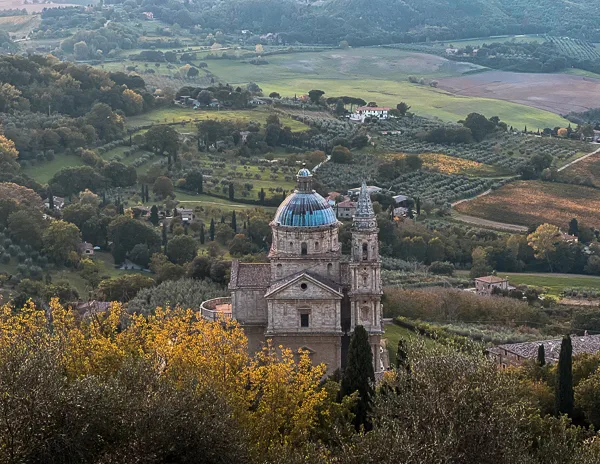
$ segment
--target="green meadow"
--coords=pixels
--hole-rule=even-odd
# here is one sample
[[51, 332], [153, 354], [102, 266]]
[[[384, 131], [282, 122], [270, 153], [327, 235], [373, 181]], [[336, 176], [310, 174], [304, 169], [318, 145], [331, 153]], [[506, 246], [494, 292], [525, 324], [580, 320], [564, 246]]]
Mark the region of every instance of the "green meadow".
[[563, 118], [547, 111], [509, 102], [484, 98], [457, 96], [433, 87], [408, 82], [409, 76], [434, 80], [439, 78], [457, 76], [485, 69], [471, 64], [451, 61], [437, 56], [383, 48], [362, 48], [355, 49], [283, 54], [264, 57], [270, 64], [259, 66], [235, 60], [207, 60], [210, 71], [223, 81], [235, 84], [258, 82], [266, 95], [275, 91], [285, 96], [302, 95], [313, 89], [320, 89], [330, 96], [351, 95], [383, 105], [394, 106], [401, 101], [407, 102], [415, 113], [422, 116], [439, 118], [446, 121], [458, 121], [471, 112], [477, 111], [489, 117], [496, 115], [512, 126], [549, 127], [564, 126], [569, 123]]

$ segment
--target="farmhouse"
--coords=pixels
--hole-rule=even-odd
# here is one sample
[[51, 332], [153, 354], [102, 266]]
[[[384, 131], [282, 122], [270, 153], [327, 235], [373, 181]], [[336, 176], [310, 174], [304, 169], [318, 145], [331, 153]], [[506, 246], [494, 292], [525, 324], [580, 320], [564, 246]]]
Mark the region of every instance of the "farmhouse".
[[353, 217], [356, 211], [357, 203], [353, 201], [344, 201], [337, 204], [336, 209], [336, 214], [338, 218], [343, 218], [347, 219]]
[[93, 256], [94, 254], [94, 249], [93, 245], [87, 242], [83, 242], [78, 245], [78, 248], [81, 254], [83, 254], [87, 256]]
[[491, 276], [480, 277], [475, 279], [476, 291], [477, 295], [487, 296], [491, 296], [494, 289], [508, 290], [509, 286], [508, 280], [495, 276], [491, 275]]
[[389, 107], [377, 107], [361, 106], [363, 107], [358, 107], [354, 113], [350, 115], [350, 119], [353, 120], [363, 122], [369, 118], [382, 119], [388, 119], [391, 108]]
[[327, 201], [329, 205], [334, 206], [336, 203], [336, 199], [341, 196], [342, 196], [341, 193], [337, 192], [333, 191], [335, 192], [329, 192], [327, 197], [326, 198]]
[[[59, 211], [62, 210], [65, 204], [65, 200], [63, 197], [53, 196], [53, 205], [54, 209]], [[45, 200], [44, 204], [46, 208], [50, 208], [50, 203], [48, 198], [47, 200]]]
[[[529, 360], [535, 360], [537, 356], [539, 345], [544, 345], [545, 357], [546, 363], [551, 364], [557, 362], [559, 357], [562, 339], [552, 339], [549, 340], [509, 344], [496, 346], [488, 350], [488, 356], [497, 363], [500, 367], [518, 366]], [[572, 335], [571, 338], [573, 350], [573, 355], [585, 353], [594, 354], [600, 352], [600, 335], [586, 335], [582, 336]]]
[[241, 263], [235, 259], [232, 264], [230, 285], [231, 298], [220, 298], [203, 302], [200, 310], [209, 318], [215, 318], [215, 312], [222, 312], [222, 318], [234, 318], [243, 328], [248, 338], [249, 351], [259, 350], [266, 339], [271, 339], [274, 346], [283, 345], [295, 351], [302, 349], [308, 351], [313, 362], [326, 364], [328, 375], [345, 366], [351, 336], [356, 326], [361, 325], [367, 330], [376, 375], [381, 375], [387, 365], [386, 350], [382, 350], [381, 338], [383, 334], [381, 298], [382, 290], [377, 221], [366, 185], [362, 185], [352, 224], [352, 243], [350, 256], [342, 257], [339, 236], [340, 223], [336, 218], [333, 208], [312, 187], [312, 174], [304, 167], [297, 174], [298, 188], [283, 201], [270, 225], [273, 237], [267, 263]]

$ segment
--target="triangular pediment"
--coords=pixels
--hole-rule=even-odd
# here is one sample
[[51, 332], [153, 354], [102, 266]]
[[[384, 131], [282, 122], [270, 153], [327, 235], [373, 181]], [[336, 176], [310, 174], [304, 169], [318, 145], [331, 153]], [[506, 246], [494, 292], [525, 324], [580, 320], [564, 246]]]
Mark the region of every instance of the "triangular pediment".
[[307, 273], [301, 273], [273, 283], [267, 290], [265, 297], [267, 299], [342, 299], [343, 296], [338, 285], [332, 282], [330, 284], [323, 279], [314, 277]]

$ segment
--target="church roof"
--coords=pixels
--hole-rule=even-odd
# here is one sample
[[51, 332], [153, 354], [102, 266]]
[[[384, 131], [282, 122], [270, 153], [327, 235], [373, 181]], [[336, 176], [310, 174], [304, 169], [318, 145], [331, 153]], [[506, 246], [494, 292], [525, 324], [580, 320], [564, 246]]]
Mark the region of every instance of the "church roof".
[[335, 224], [337, 221], [335, 213], [327, 201], [320, 195], [314, 191], [310, 192], [302, 192], [296, 191], [285, 199], [278, 209], [273, 222], [279, 225], [297, 227], [315, 227]]
[[278, 209], [274, 219], [274, 223], [281, 226], [300, 227], [316, 227], [337, 224], [336, 215], [331, 206], [323, 197], [312, 189], [312, 175], [307, 168], [303, 168], [297, 173], [298, 188], [284, 200]]
[[231, 277], [229, 287], [230, 289], [237, 288], [266, 288], [270, 286], [271, 271], [269, 263], [241, 263], [237, 260], [232, 260]]

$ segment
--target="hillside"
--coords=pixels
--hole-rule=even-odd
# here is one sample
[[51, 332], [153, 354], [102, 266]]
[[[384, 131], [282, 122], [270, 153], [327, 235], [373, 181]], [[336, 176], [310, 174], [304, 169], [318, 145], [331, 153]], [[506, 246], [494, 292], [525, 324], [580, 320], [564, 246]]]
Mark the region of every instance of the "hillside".
[[583, 1], [541, 0], [537, 3], [518, 0], [334, 0], [307, 3], [285, 0], [237, 0], [225, 2], [203, 1], [181, 3], [173, 0], [166, 2], [154, 0], [144, 3], [144, 8], [153, 12], [155, 16], [168, 23], [176, 23], [184, 27], [198, 26], [219, 29], [230, 32], [248, 30], [257, 34], [280, 33], [280, 39], [288, 42], [319, 43], [335, 44], [341, 40], [348, 40], [351, 45], [364, 45], [397, 42], [419, 42], [427, 40], [449, 40], [467, 37], [481, 37], [506, 34], [545, 33], [559, 36], [566, 35], [583, 39], [600, 41], [600, 32], [593, 14], [600, 6], [600, 0]]

